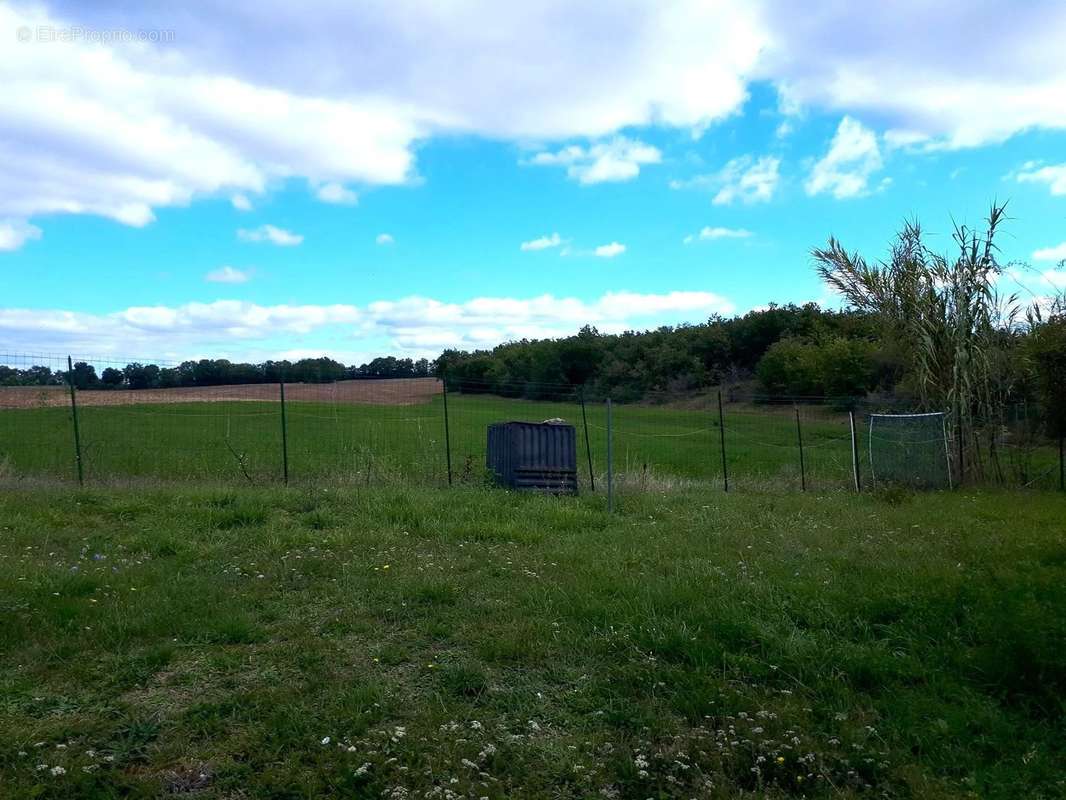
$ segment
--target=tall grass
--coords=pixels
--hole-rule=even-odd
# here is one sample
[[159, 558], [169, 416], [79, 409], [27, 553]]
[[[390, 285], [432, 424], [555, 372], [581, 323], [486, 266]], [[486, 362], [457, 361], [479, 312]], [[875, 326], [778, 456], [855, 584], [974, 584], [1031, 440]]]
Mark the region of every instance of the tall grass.
[[996, 238], [1005, 220], [1006, 205], [993, 203], [983, 231], [956, 223], [953, 230], [954, 254], [943, 255], [928, 248], [918, 221], [907, 221], [892, 244], [889, 259], [873, 266], [857, 253], [850, 253], [832, 236], [827, 246], [811, 251], [819, 276], [854, 308], [876, 314], [883, 321], [885, 341], [898, 341], [912, 362], [915, 389], [926, 410], [947, 411], [954, 443], [955, 474], [982, 474], [987, 468], [981, 456], [982, 444], [988, 444], [989, 468], [998, 476], [1003, 471], [996, 445], [997, 432], [1006, 419], [1007, 406], [1020, 373], [1017, 367], [1017, 326], [1024, 312], [1016, 295], [1003, 296], [996, 286], [1004, 268], [998, 260]]

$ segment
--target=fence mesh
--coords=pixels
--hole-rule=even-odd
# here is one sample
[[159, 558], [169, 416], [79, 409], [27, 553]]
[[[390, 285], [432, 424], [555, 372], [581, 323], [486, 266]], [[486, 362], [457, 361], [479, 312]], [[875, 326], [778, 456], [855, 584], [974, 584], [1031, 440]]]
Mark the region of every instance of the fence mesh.
[[869, 455], [871, 478], [875, 483], [892, 483], [921, 488], [945, 488], [951, 485], [949, 452], [947, 446], [947, 431], [944, 413], [925, 413], [921, 414], [872, 414], [869, 418]]
[[[580, 388], [542, 383], [491, 385], [466, 380], [447, 384], [435, 378], [361, 379], [283, 384], [276, 380], [230, 385], [163, 386], [178, 370], [156, 360], [162, 374], [125, 360], [74, 358], [70, 376], [66, 357], [0, 355], [0, 479], [6, 483], [39, 480], [78, 481], [97, 483], [152, 481], [259, 485], [272, 483], [437, 486], [487, 483], [486, 434], [492, 422], [563, 420], [576, 428], [579, 489], [605, 491], [609, 474], [614, 492], [661, 491], [696, 486], [720, 489], [852, 490], [895, 475], [911, 481], [919, 464], [923, 486], [943, 486], [949, 464], [955, 482], [1053, 489], [1064, 481], [1059, 442], [1047, 436], [1045, 411], [1031, 404], [1012, 405], [1004, 419], [983, 428], [960, 448], [949, 421], [937, 415], [934, 433], [888, 420], [916, 409], [895, 401], [857, 402], [849, 411], [820, 398], [763, 398], [736, 390], [719, 393], [648, 393], [638, 402], [612, 403], [609, 422], [605, 398], [584, 398]], [[609, 435], [613, 459], [607, 462]]]

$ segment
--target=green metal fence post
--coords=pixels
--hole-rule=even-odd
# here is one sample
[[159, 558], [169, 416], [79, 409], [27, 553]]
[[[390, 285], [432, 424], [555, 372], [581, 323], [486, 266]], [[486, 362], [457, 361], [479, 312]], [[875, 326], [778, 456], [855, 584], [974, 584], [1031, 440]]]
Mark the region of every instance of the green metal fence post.
[[583, 386], [579, 394], [581, 407], [586, 448], [591, 491], [595, 493], [595, 484], [588, 426]]
[[79, 486], [84, 486], [84, 481], [83, 462], [80, 438], [79, 423], [77, 409], [72, 359], [68, 354], [68, 372], [67, 374], [70, 394], [75, 450], [75, 460]]
[[1059, 487], [1061, 491], [1066, 491], [1066, 455], [1064, 455], [1066, 436], [1060, 433], [1059, 440]]
[[450, 444], [450, 433], [448, 403], [447, 376], [444, 372], [442, 375], [442, 388], [443, 404], [444, 424], [446, 451], [447, 477], [449, 486], [453, 486], [452, 464]]
[[289, 479], [288, 450], [287, 445], [287, 424], [284, 379], [279, 381], [280, 396], [281, 416], [282, 450], [283, 462], [283, 478], [284, 484], [288, 485]]
[[612, 416], [612, 400], [608, 397], [606, 401], [607, 452], [607, 497], [608, 513], [613, 513], [613, 439]]
[[806, 491], [804, 454], [800, 415], [798, 405], [795, 408], [796, 425], [798, 442], [801, 483], [801, 491]]
[[854, 486], [856, 492], [861, 492], [861, 486], [858, 447], [854, 411], [849, 411], [849, 417], [852, 459]]
[[729, 491], [729, 487], [725, 438], [724, 417], [721, 392], [719, 389], [717, 397], [719, 421], [721, 463], [722, 465], [724, 488], [725, 493]]

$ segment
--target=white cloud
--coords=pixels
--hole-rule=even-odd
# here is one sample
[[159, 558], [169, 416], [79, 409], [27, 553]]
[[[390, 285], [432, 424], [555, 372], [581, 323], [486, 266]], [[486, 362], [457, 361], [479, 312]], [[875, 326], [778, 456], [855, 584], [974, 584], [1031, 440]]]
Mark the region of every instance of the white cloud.
[[389, 245], [393, 244], [395, 240], [393, 236], [387, 233], [382, 233], [377, 235], [375, 239], [376, 244], [381, 245]]
[[1066, 241], [1055, 246], [1039, 249], [1034, 252], [1032, 256], [1035, 261], [1061, 261], [1066, 259]]
[[841, 121], [825, 156], [814, 164], [805, 186], [808, 195], [815, 195], [828, 191], [839, 199], [861, 196], [868, 192], [868, 178], [883, 166], [876, 135], [858, 121], [846, 116]]
[[[1046, 270], [1040, 274], [1044, 282], [1058, 289], [1066, 289], [1066, 270]], [[1060, 246], [1063, 251], [1063, 258], [1066, 258], [1066, 243]]]
[[237, 193], [231, 196], [231, 203], [234, 208], [239, 211], [250, 211], [252, 208], [252, 203], [246, 195], [242, 193]]
[[[191, 16], [178, 6], [143, 7], [107, 0], [91, 4], [52, 0], [49, 6], [18, 0], [0, 5], [0, 28], [167, 29], [181, 32], [167, 45], [89, 41], [7, 43], [0, 52], [0, 128], [0, 215], [21, 219], [52, 213], [96, 214], [136, 227], [152, 222], [156, 208], [185, 205], [205, 195], [261, 192], [289, 178], [305, 178], [314, 186], [345, 183], [396, 184], [412, 179], [417, 142], [435, 135], [470, 134], [516, 141], [610, 137], [626, 127], [652, 124], [698, 129], [735, 112], [746, 98], [745, 80], [766, 41], [756, 11], [728, 0], [682, 0], [666, 5], [631, 5], [619, 14], [577, 9], [563, 0], [534, 4], [443, 4], [422, 0], [407, 5], [314, 3], [302, 12], [272, 6], [270, 14], [251, 0], [214, 5]], [[575, 171], [587, 182], [623, 179], [656, 156], [647, 147], [616, 156], [608, 152]]]
[[729, 180], [720, 190], [713, 200], [714, 204], [730, 204], [736, 197], [747, 203], [763, 202], [771, 199], [776, 189], [779, 179], [780, 158], [765, 156], [760, 158], [736, 176], [729, 176]]
[[205, 280], [209, 282], [233, 284], [243, 284], [250, 280], [252, 274], [250, 270], [241, 270], [231, 266], [225, 265], [206, 274]]
[[323, 202], [334, 204], [353, 205], [358, 202], [358, 194], [337, 182], [331, 182], [321, 185], [316, 191], [316, 197]]
[[639, 174], [641, 165], [661, 163], [662, 155], [658, 149], [642, 142], [624, 137], [617, 137], [609, 141], [594, 144], [586, 148], [578, 145], [571, 145], [554, 152], [543, 151], [536, 154], [526, 163], [542, 166], [566, 166], [568, 177], [585, 185], [606, 182], [618, 182], [633, 179]]
[[265, 224], [255, 229], [238, 229], [237, 234], [239, 239], [248, 242], [268, 242], [278, 246], [297, 246], [303, 241], [304, 236], [269, 224]]
[[910, 152], [919, 152], [938, 148], [939, 144], [933, 140], [929, 135], [918, 131], [898, 129], [890, 129], [884, 132], [884, 143], [889, 150], [900, 149]]
[[1058, 250], [1062, 257], [1057, 259], [1060, 267], [1041, 270], [1025, 265], [1015, 265], [1006, 269], [997, 276], [997, 284], [1003, 284], [1002, 292], [1004, 296], [1011, 294], [1024, 298], [1025, 304], [1038, 308], [1043, 315], [1053, 314], [1060, 306], [1066, 294], [1066, 269], [1061, 268], [1066, 258], [1066, 242], [1055, 248], [1048, 248], [1048, 252]]
[[1043, 183], [1048, 185], [1049, 190], [1052, 195], [1066, 195], [1066, 163], [1055, 165], [1042, 166], [1033, 162], [1028, 162], [1015, 175], [1017, 182]]
[[[859, 15], [849, 3], [818, 3], [812, 13], [788, 0], [765, 0], [762, 18], [772, 44], [764, 49], [757, 73], [787, 86], [791, 101], [852, 114], [869, 114], [886, 121], [886, 126], [928, 136], [939, 147], [961, 148], [995, 143], [1032, 128], [1059, 129], [1066, 127], [1066, 71], [1061, 56], [1061, 44], [1066, 38], [1066, 5], [1058, 0], [1036, 0], [1004, 6], [991, 0], [931, 2], [912, 0], [865, 5]], [[981, 58], [968, 57], [978, 51]]]
[[8, 220], [0, 220], [0, 252], [18, 250], [26, 241], [41, 238], [41, 229], [20, 219], [10, 219]]
[[533, 298], [479, 297], [457, 304], [417, 296], [371, 303], [365, 306], [343, 305], [266, 306], [240, 301], [220, 301], [172, 306], [133, 307], [107, 314], [92, 314], [63, 310], [0, 309], [0, 340], [18, 341], [25, 349], [40, 352], [79, 352], [100, 357], [134, 357], [148, 353], [169, 355], [176, 359], [193, 355], [268, 358], [285, 351], [315, 352], [314, 341], [343, 341], [345, 350], [374, 350], [371, 342], [385, 340], [387, 349], [398, 354], [436, 356], [444, 347], [479, 348], [522, 337], [554, 337], [570, 335], [587, 323], [604, 330], [617, 331], [702, 319], [716, 313], [729, 314], [736, 309], [726, 298], [711, 292], [676, 292], [648, 294], [612, 291], [590, 301], [544, 294]]
[[616, 242], [612, 242], [608, 244], [597, 246], [594, 251], [595, 256], [603, 258], [613, 258], [626, 252], [626, 245]]
[[[408, 108], [367, 96], [329, 97], [302, 93], [207, 68], [190, 54], [132, 45], [80, 42], [16, 43], [0, 51], [0, 124], [4, 131], [0, 154], [0, 215], [24, 219], [41, 214], [68, 213], [101, 215], [135, 227], [153, 222], [155, 208], [184, 205], [204, 195], [225, 192], [231, 196], [263, 191], [270, 182], [300, 176], [316, 181], [362, 180], [372, 183], [401, 183], [409, 178], [414, 161], [410, 147], [422, 127]], [[37, 6], [19, 6], [0, 4], [0, 30], [62, 28], [79, 20], [86, 9], [73, 7], [64, 13], [50, 13]]]
[[725, 227], [717, 227], [705, 226], [696, 234], [687, 235], [683, 240], [686, 245], [698, 240], [702, 241], [726, 238], [748, 238], [752, 236], [751, 232], [743, 228], [736, 229]]
[[560, 237], [558, 233], [553, 233], [549, 236], [544, 236], [528, 241], [522, 242], [519, 248], [523, 251], [536, 251], [551, 248], [558, 247], [564, 243], [564, 240]]
[[716, 191], [712, 201], [716, 205], [728, 205], [737, 200], [747, 204], [769, 201], [773, 196], [779, 181], [780, 158], [770, 156], [763, 156], [756, 159], [749, 155], [745, 155], [730, 160], [718, 173], [698, 175], [686, 180], [674, 180], [669, 183], [673, 189], [692, 188], [706, 188]]
[[[700, 127], [733, 113], [745, 99], [744, 75], [753, 69], [765, 40], [757, 9], [737, 0], [676, 0], [661, 4], [622, 4], [582, 8], [562, 0], [534, 3], [439, 3], [432, 0], [413, 0], [402, 7], [386, 3], [344, 4], [313, 1], [298, 10], [271, 6], [268, 14], [252, 0], [216, 4], [191, 17], [177, 8], [132, 8], [118, 0], [103, 0], [88, 7], [69, 0], [64, 4], [86, 24], [120, 17], [126, 25], [180, 30], [169, 50], [209, 71], [283, 88], [295, 94], [327, 98], [383, 98], [440, 128], [508, 139], [558, 140], [609, 135], [626, 127], [657, 123], [684, 128]], [[238, 32], [243, 33], [241, 49], [230, 45]]]
[[[858, 16], [848, 3], [821, 3], [814, 14], [782, 0], [691, 0], [580, 6], [561, 0], [532, 3], [313, 3], [293, 9], [245, 0], [209, 4], [192, 16], [179, 4], [131, 4], [120, 0], [31, 2], [16, 0], [0, 5], [0, 30], [47, 27], [172, 29], [180, 33], [168, 45], [8, 42], [0, 51], [0, 217], [21, 220], [57, 213], [97, 214], [134, 227], [151, 223], [158, 208], [187, 205], [204, 196], [260, 193], [291, 179], [306, 179], [311, 186], [403, 183], [416, 177], [415, 153], [420, 143], [437, 135], [467, 134], [516, 142], [542, 141], [547, 155], [575, 159], [564, 166], [576, 181], [628, 180], [663, 157], [650, 144], [617, 151], [620, 131], [651, 125], [699, 132], [742, 109], [750, 82], [766, 80], [778, 87], [782, 113], [814, 107], [884, 121], [887, 147], [967, 147], [1001, 141], [1024, 130], [1066, 130], [1066, 71], [1060, 49], [1066, 37], [1066, 5], [1059, 0], [1032, 0], [1004, 9], [988, 0], [978, 2], [907, 0], [867, 8]], [[577, 138], [593, 141], [576, 153], [554, 147]], [[743, 196], [726, 190], [718, 202]]]

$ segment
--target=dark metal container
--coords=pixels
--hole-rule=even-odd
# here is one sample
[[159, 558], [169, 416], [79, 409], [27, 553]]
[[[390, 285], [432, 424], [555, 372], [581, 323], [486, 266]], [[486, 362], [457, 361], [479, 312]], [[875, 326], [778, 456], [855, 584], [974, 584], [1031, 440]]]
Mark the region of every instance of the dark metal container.
[[487, 467], [493, 474], [498, 485], [510, 488], [560, 494], [577, 494], [576, 439], [575, 427], [567, 424], [547, 423], [505, 422], [490, 425], [488, 429], [487, 456]]

